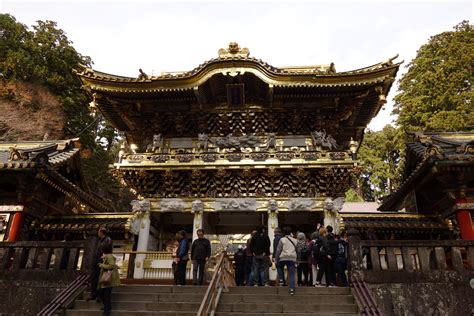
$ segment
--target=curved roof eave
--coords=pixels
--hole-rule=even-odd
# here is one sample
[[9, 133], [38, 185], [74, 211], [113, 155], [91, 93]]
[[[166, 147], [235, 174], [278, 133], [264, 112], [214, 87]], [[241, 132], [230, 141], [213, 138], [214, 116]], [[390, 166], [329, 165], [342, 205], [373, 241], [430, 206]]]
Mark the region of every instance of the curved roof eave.
[[293, 72], [271, 66], [255, 59], [227, 58], [229, 59], [215, 59], [189, 72], [174, 75], [170, 74], [157, 77], [139, 78], [120, 77], [100, 72], [90, 69], [86, 69], [78, 74], [84, 84], [95, 91], [137, 92], [166, 91], [184, 91], [201, 85], [214, 75], [219, 74], [234, 76], [249, 73], [253, 74], [267, 84], [282, 87], [304, 86], [311, 87], [335, 87], [371, 84], [375, 81], [394, 79], [401, 63], [392, 64], [388, 63], [381, 63], [360, 70], [330, 74], [317, 72]]

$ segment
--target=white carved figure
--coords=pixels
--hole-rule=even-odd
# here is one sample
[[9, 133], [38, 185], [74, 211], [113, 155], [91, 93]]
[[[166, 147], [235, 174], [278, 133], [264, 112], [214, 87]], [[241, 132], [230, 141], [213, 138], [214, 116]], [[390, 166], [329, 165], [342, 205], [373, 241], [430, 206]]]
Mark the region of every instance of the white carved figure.
[[224, 200], [220, 201], [221, 206], [222, 210], [248, 210], [250, 207], [252, 203], [251, 201], [240, 199], [230, 199], [228, 200]]
[[161, 211], [183, 211], [186, 206], [186, 203], [183, 201], [179, 199], [170, 199], [168, 200], [162, 200], [160, 203]]
[[131, 225], [130, 230], [133, 234], [138, 235], [140, 231], [141, 225], [141, 219], [149, 212], [151, 208], [151, 204], [149, 200], [143, 199], [145, 200], [133, 200], [131, 201], [132, 211], [134, 214], [133, 218], [131, 220]]
[[276, 146], [276, 137], [275, 133], [268, 133], [267, 138], [267, 142], [266, 147], [267, 151], [269, 148], [275, 148]]
[[200, 200], [194, 200], [192, 203], [192, 208], [191, 212], [193, 213], [200, 212], [204, 211], [204, 205], [202, 201]]
[[199, 133], [198, 136], [198, 149], [200, 149], [204, 151], [207, 151], [209, 142], [209, 137], [207, 134], [203, 133]]
[[270, 199], [268, 202], [268, 211], [273, 212], [279, 211], [278, 210], [278, 202], [274, 199]]
[[252, 133], [241, 136], [233, 136], [229, 135], [222, 137], [212, 137], [208, 140], [215, 146], [219, 148], [236, 148], [255, 147], [261, 143], [259, 137]]
[[290, 199], [288, 206], [289, 211], [300, 210], [310, 210], [312, 207], [314, 203], [311, 199], [296, 198], [294, 199]]
[[325, 133], [327, 132], [323, 129], [322, 131], [317, 131], [311, 132], [311, 139], [312, 137], [313, 146], [320, 146], [326, 148], [330, 150], [334, 149], [338, 149], [339, 145], [338, 147], [336, 140], [335, 140], [332, 135]]
[[163, 145], [163, 138], [161, 133], [159, 134], [155, 134], [153, 135], [152, 152], [162, 151]]
[[141, 200], [133, 200], [131, 201], [132, 211], [133, 212], [137, 214], [145, 213], [150, 211], [151, 207], [151, 204], [149, 200], [145, 199]]
[[335, 199], [327, 198], [324, 205], [326, 210], [333, 212], [338, 212], [341, 210], [345, 200], [344, 197], [339, 197]]

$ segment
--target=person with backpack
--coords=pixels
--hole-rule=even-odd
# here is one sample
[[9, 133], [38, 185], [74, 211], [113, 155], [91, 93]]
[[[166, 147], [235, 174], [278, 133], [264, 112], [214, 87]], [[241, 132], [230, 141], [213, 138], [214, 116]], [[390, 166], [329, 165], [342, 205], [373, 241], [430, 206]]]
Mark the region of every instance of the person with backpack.
[[[288, 276], [289, 294], [294, 296], [295, 290], [295, 267], [297, 259], [297, 255], [296, 248], [297, 240], [291, 236], [291, 228], [285, 227], [283, 230], [285, 236], [281, 238], [278, 244], [275, 259], [280, 266], [280, 271], [284, 271], [284, 267], [287, 266]], [[279, 277], [280, 284], [284, 284], [285, 282], [284, 274], [282, 273]]]
[[[274, 231], [273, 249], [272, 256], [272, 262], [276, 264], [275, 265], [277, 271], [277, 275], [279, 276], [283, 274], [283, 270], [279, 271], [280, 269], [280, 267], [277, 260], [275, 260], [276, 250], [277, 252], [277, 247], [282, 236], [281, 230], [278, 226]], [[281, 286], [286, 285], [284, 284], [278, 284]]]
[[329, 249], [329, 245], [327, 237], [327, 232], [326, 228], [322, 227], [319, 232], [319, 237], [316, 243], [317, 250], [316, 255], [317, 255], [318, 267], [319, 269], [317, 275], [316, 282], [315, 286], [322, 286], [321, 281], [324, 274], [326, 281], [326, 286], [330, 286], [329, 269], [330, 260]]
[[342, 287], [348, 287], [348, 283], [346, 274], [347, 266], [347, 234], [343, 231], [340, 235], [336, 235], [335, 238], [337, 242], [337, 255], [335, 261], [335, 270], [337, 279]]
[[308, 285], [308, 259], [310, 252], [306, 240], [306, 235], [302, 232], [297, 233], [297, 243], [296, 247], [297, 253], [297, 274], [298, 286], [304, 286]]

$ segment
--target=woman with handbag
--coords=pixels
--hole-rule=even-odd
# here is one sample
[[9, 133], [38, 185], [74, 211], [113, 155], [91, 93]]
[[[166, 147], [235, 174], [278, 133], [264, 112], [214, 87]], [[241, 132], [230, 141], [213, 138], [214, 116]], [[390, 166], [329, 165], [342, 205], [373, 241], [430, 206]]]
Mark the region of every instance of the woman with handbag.
[[118, 270], [119, 267], [116, 264], [116, 260], [112, 253], [112, 244], [105, 244], [103, 247], [103, 254], [102, 258], [103, 262], [98, 264], [101, 269], [99, 279], [99, 283], [98, 288], [99, 296], [104, 306], [103, 316], [109, 316], [112, 308], [111, 304], [111, 300], [112, 288], [115, 287], [120, 286], [120, 280]]

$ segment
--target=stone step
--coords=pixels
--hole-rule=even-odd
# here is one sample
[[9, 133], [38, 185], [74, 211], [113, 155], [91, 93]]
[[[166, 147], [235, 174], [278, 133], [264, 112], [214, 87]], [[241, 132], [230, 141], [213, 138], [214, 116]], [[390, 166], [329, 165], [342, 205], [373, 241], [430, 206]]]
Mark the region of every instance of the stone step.
[[[240, 287], [230, 287], [229, 289], [231, 294], [288, 294], [288, 287], [271, 287], [273, 286], [263, 287], [242, 286]], [[350, 288], [346, 287], [296, 287], [295, 291], [302, 295], [304, 294], [309, 295], [351, 295]]]
[[[176, 311], [185, 312], [197, 312], [201, 303], [199, 302], [143, 302], [137, 301], [120, 301], [116, 302], [112, 301], [112, 307], [114, 310], [129, 311], [169, 311], [178, 312]], [[79, 310], [99, 310], [103, 305], [98, 303], [94, 301], [87, 301], [79, 300], [74, 302], [74, 309]]]
[[354, 304], [354, 299], [352, 295], [344, 295], [330, 294], [322, 295], [302, 294], [296, 289], [294, 297], [287, 294], [288, 292], [277, 294], [242, 294], [224, 293], [218, 303], [234, 303], [269, 302], [283, 302], [291, 304], [299, 304], [303, 302], [310, 302], [313, 304]]
[[197, 294], [201, 293], [204, 294], [208, 288], [205, 286], [174, 286], [152, 285], [124, 285], [114, 289], [113, 292], [118, 293], [192, 293]]
[[176, 293], [130, 293], [122, 292], [114, 293], [115, 289], [112, 293], [112, 301], [131, 301], [154, 302], [167, 302], [174, 301], [178, 299], [181, 302], [201, 302], [205, 294], [199, 294], [187, 293], [184, 295], [177, 296]]
[[[196, 312], [178, 312], [156, 311], [139, 311], [117, 310], [112, 310], [111, 316], [196, 316]], [[66, 315], [69, 316], [100, 316], [104, 315], [102, 311], [79, 310], [67, 310]]]
[[358, 313], [358, 306], [354, 304], [313, 304], [303, 300], [300, 304], [286, 303], [265, 303], [261, 302], [255, 303], [219, 303], [217, 310], [219, 312], [241, 312], [264, 313], [287, 313], [292, 315], [295, 313], [315, 313], [319, 312], [332, 313]]
[[219, 316], [283, 316], [281, 315], [288, 316], [341, 316], [359, 316], [359, 314], [357, 313], [318, 313], [297, 313], [293, 312], [289, 313], [253, 313], [247, 312], [243, 313], [237, 312], [218, 312], [214, 315]]

